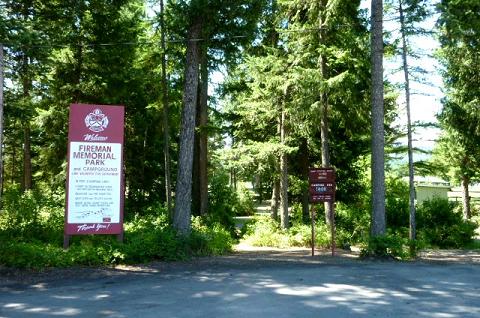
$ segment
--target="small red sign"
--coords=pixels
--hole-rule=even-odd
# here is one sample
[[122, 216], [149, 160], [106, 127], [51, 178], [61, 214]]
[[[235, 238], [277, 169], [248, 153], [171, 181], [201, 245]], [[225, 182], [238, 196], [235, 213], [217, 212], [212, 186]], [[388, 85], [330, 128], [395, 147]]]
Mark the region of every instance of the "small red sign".
[[309, 172], [309, 187], [310, 201], [311, 203], [328, 202], [334, 202], [335, 198], [336, 185], [335, 180], [335, 170], [332, 168], [312, 168]]

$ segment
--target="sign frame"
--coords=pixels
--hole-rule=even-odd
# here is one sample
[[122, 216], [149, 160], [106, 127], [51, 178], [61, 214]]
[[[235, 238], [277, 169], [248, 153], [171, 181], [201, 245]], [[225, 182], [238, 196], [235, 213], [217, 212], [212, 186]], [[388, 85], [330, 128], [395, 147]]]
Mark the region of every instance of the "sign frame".
[[118, 241], [123, 241], [123, 226], [125, 191], [124, 172], [124, 127], [125, 117], [124, 106], [117, 105], [75, 104], [70, 105], [68, 136], [66, 198], [64, 230], [64, 248], [68, 248], [70, 235], [108, 234], [117, 235]]
[[310, 203], [331, 202], [332, 204], [335, 200], [336, 183], [335, 176], [335, 170], [332, 168], [309, 168], [309, 195]]

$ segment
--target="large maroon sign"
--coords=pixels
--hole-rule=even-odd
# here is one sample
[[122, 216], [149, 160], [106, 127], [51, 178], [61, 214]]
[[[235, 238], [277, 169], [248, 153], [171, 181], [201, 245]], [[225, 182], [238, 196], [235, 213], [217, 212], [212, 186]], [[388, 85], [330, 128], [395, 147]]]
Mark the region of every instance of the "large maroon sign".
[[334, 202], [335, 198], [336, 183], [335, 182], [335, 172], [333, 168], [313, 168], [309, 170], [309, 187], [310, 201], [311, 203], [326, 202]]
[[124, 106], [115, 106], [80, 104], [72, 104], [70, 107], [68, 145], [68, 164], [65, 223], [65, 235], [100, 234], [123, 234], [123, 227], [124, 186], [123, 173], [124, 116]]

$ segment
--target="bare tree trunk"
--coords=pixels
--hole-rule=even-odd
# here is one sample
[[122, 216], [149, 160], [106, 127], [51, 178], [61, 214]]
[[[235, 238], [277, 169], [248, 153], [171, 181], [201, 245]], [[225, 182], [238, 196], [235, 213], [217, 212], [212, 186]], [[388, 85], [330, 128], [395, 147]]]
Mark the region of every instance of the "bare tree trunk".
[[24, 129], [24, 150], [23, 152], [24, 156], [24, 160], [23, 189], [24, 191], [32, 189], [32, 170], [31, 155], [30, 128], [28, 123], [25, 125], [27, 125]]
[[[300, 156], [300, 166], [302, 178], [304, 180], [308, 180], [309, 174], [309, 153], [307, 139], [303, 137], [300, 142], [300, 146], [299, 150]], [[309, 205], [309, 190], [307, 186], [302, 192], [302, 220], [308, 220], [310, 216]]]
[[[278, 218], [279, 203], [280, 197], [280, 181], [277, 176], [276, 178], [275, 176], [273, 183], [272, 191], [271, 204], [270, 202], [271, 217], [273, 220], [277, 220]], [[280, 170], [278, 163], [277, 165], [276, 169]]]
[[178, 232], [183, 235], [189, 235], [191, 230], [191, 197], [193, 153], [197, 95], [198, 93], [199, 49], [198, 37], [201, 33], [202, 25], [201, 20], [197, 19], [192, 25], [189, 30], [186, 57], [185, 83], [184, 90], [183, 105], [181, 126], [179, 152], [177, 181], [175, 195], [175, 203], [173, 225]]
[[[329, 138], [328, 133], [329, 128], [328, 125], [328, 111], [329, 107], [328, 100], [328, 96], [326, 92], [322, 91], [320, 95], [321, 113], [320, 125], [321, 131], [321, 147], [322, 167], [329, 168], [330, 166]], [[322, 51], [319, 58], [320, 69], [322, 78], [324, 81], [328, 79], [328, 73], [326, 57]], [[333, 210], [333, 206], [332, 202], [324, 202], [325, 218], [326, 224], [330, 225], [332, 218]], [[325, 29], [323, 26], [324, 20], [322, 12], [320, 12], [319, 17], [320, 39], [320, 43], [325, 43], [326, 38]], [[326, 11], [327, 0], [321, 0], [321, 9]]]
[[[198, 129], [199, 123], [200, 103], [199, 99], [200, 93], [200, 86], [199, 88], [197, 97], [195, 127], [194, 138], [193, 162], [192, 167], [192, 205], [191, 209], [194, 216], [200, 216], [200, 188], [199, 167], [199, 163], [200, 159], [199, 154], [199, 134]], [[200, 77], [199, 80], [199, 87], [200, 85]]]
[[[281, 173], [280, 164], [280, 157], [275, 157], [274, 169], [274, 173], [272, 189], [272, 194], [270, 207], [271, 211], [271, 215], [272, 219], [276, 220], [278, 219], [278, 215], [280, 204], [280, 177]], [[277, 135], [281, 135], [281, 122], [282, 118], [279, 115], [277, 125]]]
[[4, 174], [3, 153], [3, 122], [4, 124], [3, 115], [3, 98], [4, 76], [4, 62], [3, 45], [4, 44], [0, 43], [0, 206], [1, 204], [1, 200], [3, 192], [4, 184]]
[[208, 48], [206, 43], [203, 44], [201, 55], [201, 82], [199, 104], [200, 105], [199, 110], [198, 122], [199, 126], [199, 152], [198, 156], [199, 160], [198, 172], [199, 182], [199, 197], [200, 201], [199, 208], [200, 215], [206, 215], [208, 210], [208, 134], [207, 130], [208, 118]]
[[465, 220], [469, 220], [471, 217], [470, 199], [469, 190], [469, 184], [470, 180], [468, 176], [462, 176], [462, 206], [463, 216]]
[[165, 34], [166, 32], [164, 18], [164, 4], [163, 0], [160, 0], [160, 7], [161, 15], [160, 13], [161, 25], [161, 37], [162, 59], [162, 87], [163, 121], [163, 130], [164, 152], [165, 185], [166, 200], [167, 208], [170, 217], [172, 217], [172, 206], [171, 183], [171, 175], [170, 152], [170, 142], [169, 119], [169, 111], [167, 82], [166, 65], [166, 45]]
[[[32, 174], [31, 151], [31, 135], [29, 118], [26, 118], [24, 124], [23, 122], [24, 128], [23, 157], [23, 175], [22, 190], [26, 191], [32, 189]], [[32, 81], [28, 72], [29, 68], [29, 60], [28, 56], [24, 53], [22, 57], [22, 72], [23, 98], [27, 100], [30, 98], [30, 93], [32, 85]]]
[[402, 42], [402, 55], [405, 84], [406, 105], [407, 119], [407, 129], [408, 151], [409, 182], [409, 240], [416, 240], [416, 221], [415, 198], [414, 173], [413, 151], [412, 134], [411, 116], [410, 93], [409, 76], [407, 54], [407, 44], [406, 37], [404, 13], [402, 4], [402, 0], [399, 0], [399, 8]]
[[[281, 174], [280, 179], [280, 213], [281, 229], [288, 229], [289, 225], [288, 204], [288, 168], [287, 153], [284, 151], [282, 151], [280, 157], [280, 170]], [[281, 116], [281, 125], [280, 123], [281, 131], [281, 144], [286, 146], [286, 113], [284, 109], [282, 109]]]
[[386, 229], [385, 218], [385, 182], [384, 133], [384, 108], [383, 97], [384, 93], [383, 82], [383, 0], [372, 0], [371, 5], [371, 19], [372, 29], [371, 33], [372, 85], [372, 158], [371, 174], [372, 174], [372, 201], [371, 236], [379, 236], [384, 234]]

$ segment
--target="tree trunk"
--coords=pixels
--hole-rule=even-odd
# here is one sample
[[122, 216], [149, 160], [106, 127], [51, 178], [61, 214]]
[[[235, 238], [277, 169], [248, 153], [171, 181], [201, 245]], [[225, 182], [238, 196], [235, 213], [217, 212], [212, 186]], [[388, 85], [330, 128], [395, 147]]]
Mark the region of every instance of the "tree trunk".
[[[282, 151], [280, 157], [280, 170], [281, 174], [280, 179], [280, 208], [281, 229], [288, 229], [289, 225], [288, 204], [288, 168], [287, 153], [284, 151]], [[282, 109], [281, 116], [281, 123], [280, 125], [281, 129], [281, 144], [286, 146], [286, 113], [284, 109]]]
[[161, 25], [161, 37], [162, 59], [162, 93], [163, 115], [162, 121], [163, 121], [164, 160], [165, 178], [165, 189], [167, 209], [170, 217], [172, 218], [172, 206], [171, 183], [171, 176], [170, 153], [170, 142], [169, 119], [169, 111], [167, 82], [166, 65], [166, 45], [165, 34], [166, 32], [164, 18], [164, 4], [163, 0], [160, 0], [160, 7], [161, 15], [160, 13]]
[[[24, 124], [24, 131], [23, 154], [23, 175], [22, 190], [26, 191], [32, 189], [32, 172], [31, 153], [30, 118], [26, 118]], [[30, 100], [30, 96], [32, 84], [32, 81], [28, 72], [29, 68], [29, 60], [28, 56], [24, 53], [22, 57], [22, 66], [23, 68], [22, 73], [23, 97], [25, 101]]]
[[[300, 142], [300, 146], [299, 150], [300, 156], [300, 166], [302, 178], [304, 180], [308, 180], [309, 176], [309, 153], [307, 139], [303, 137]], [[305, 221], [310, 218], [309, 203], [309, 189], [307, 185], [302, 191], [302, 219]]]
[[[321, 113], [320, 125], [321, 131], [321, 147], [322, 167], [326, 168], [330, 167], [329, 139], [328, 132], [329, 129], [328, 124], [328, 111], [329, 107], [328, 100], [328, 96], [326, 91], [322, 91], [320, 95]], [[322, 79], [325, 82], [328, 78], [328, 73], [326, 57], [322, 51], [319, 57], [320, 70]], [[333, 206], [332, 202], [324, 202], [325, 214], [325, 218], [326, 224], [330, 225], [332, 218], [333, 210]], [[325, 32], [325, 28], [323, 26], [323, 15], [320, 11], [319, 17], [320, 39], [320, 43], [325, 43], [326, 36]], [[321, 9], [326, 11], [326, 0], [321, 0]]]
[[200, 215], [206, 215], [208, 210], [208, 134], [207, 130], [208, 118], [208, 49], [207, 44], [204, 43], [201, 54], [201, 82], [199, 104], [199, 136], [199, 152], [198, 156], [199, 160], [198, 172], [199, 182], [199, 197], [200, 201], [199, 208]]
[[27, 122], [27, 126], [24, 129], [24, 147], [23, 152], [24, 158], [23, 156], [24, 167], [23, 172], [24, 170], [23, 179], [23, 189], [24, 191], [32, 189], [32, 174], [31, 153], [30, 130], [29, 124]]
[[183, 105], [181, 125], [179, 152], [177, 182], [176, 186], [173, 224], [176, 230], [182, 235], [189, 235], [191, 230], [191, 201], [192, 171], [196, 107], [198, 88], [199, 54], [199, 44], [197, 40], [201, 33], [202, 25], [201, 20], [197, 19], [192, 25], [189, 30], [186, 57], [185, 83], [184, 88]]
[[[277, 220], [278, 218], [279, 203], [280, 197], [280, 181], [278, 177], [275, 177], [273, 183], [272, 191], [271, 204], [270, 202], [271, 217], [273, 220]], [[280, 165], [276, 164], [276, 169], [280, 170], [279, 166]]]
[[372, 90], [372, 151], [371, 175], [372, 183], [372, 201], [371, 236], [379, 236], [384, 234], [386, 229], [385, 218], [385, 184], [384, 131], [384, 111], [383, 96], [384, 92], [383, 83], [383, 0], [372, 0], [371, 7], [372, 16], [371, 20], [372, 28], [371, 34]]
[[[192, 176], [192, 205], [191, 209], [194, 216], [200, 216], [200, 192], [199, 163], [200, 159], [199, 154], [199, 136], [198, 127], [199, 123], [200, 103], [199, 101], [200, 91], [198, 91], [196, 106], [196, 113], [195, 126], [196, 128], [194, 134], [194, 148], [193, 153]], [[200, 78], [199, 80], [199, 86], [200, 84]]]
[[[273, 182], [272, 187], [272, 194], [270, 206], [272, 219], [278, 220], [278, 213], [280, 205], [280, 177], [281, 173], [280, 162], [280, 157], [275, 157]], [[281, 135], [281, 117], [279, 115], [277, 125], [277, 135]]]
[[[0, 43], [0, 205], [4, 186], [4, 178], [3, 180], [4, 175], [3, 152], [3, 122], [4, 124], [3, 117], [3, 98], [4, 76], [4, 61], [3, 48], [3, 44]], [[0, 207], [1, 209], [1, 204]]]
[[465, 220], [469, 220], [471, 217], [470, 201], [469, 188], [469, 184], [470, 180], [468, 176], [462, 176], [462, 204], [463, 216]]
[[409, 181], [409, 240], [416, 240], [416, 221], [415, 198], [414, 173], [413, 150], [412, 136], [411, 117], [410, 92], [407, 53], [407, 44], [406, 37], [404, 13], [402, 4], [402, 0], [399, 0], [399, 9], [401, 29], [402, 45], [402, 55], [405, 84], [406, 107], [407, 117], [407, 130], [408, 152]]

